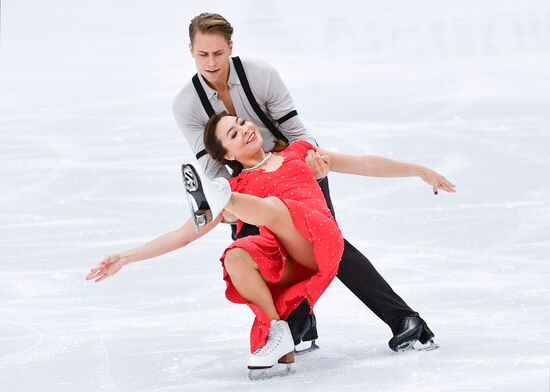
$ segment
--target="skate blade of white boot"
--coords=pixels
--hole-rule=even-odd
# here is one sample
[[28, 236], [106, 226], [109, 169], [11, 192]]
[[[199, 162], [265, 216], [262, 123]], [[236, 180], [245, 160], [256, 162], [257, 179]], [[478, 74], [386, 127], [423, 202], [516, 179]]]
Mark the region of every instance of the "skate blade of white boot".
[[198, 208], [196, 203], [193, 197], [187, 192], [186, 193], [188, 205], [195, 225], [195, 231], [198, 233], [201, 227], [205, 225], [212, 220], [212, 216], [210, 210], [203, 210]]
[[285, 376], [292, 373], [291, 364], [294, 363], [294, 359], [295, 355], [293, 351], [291, 351], [283, 356], [272, 366], [248, 366], [249, 370], [249, 378], [254, 381], [259, 380], [275, 377]]
[[[308, 354], [317, 350], [321, 348], [317, 345], [315, 340], [313, 340], [309, 342], [311, 343], [309, 347], [303, 348], [298, 346], [295, 347], [295, 355], [299, 356], [303, 355]], [[301, 346], [303, 344], [299, 345]]]
[[264, 380], [276, 377], [281, 377], [293, 374], [294, 370], [292, 369], [291, 364], [279, 364], [279, 363], [269, 368], [249, 369], [249, 379], [252, 381], [257, 381]]
[[431, 351], [439, 348], [440, 346], [433, 341], [431, 338], [426, 344], [422, 344], [419, 340], [413, 340], [405, 342], [398, 346], [396, 351], [400, 353], [404, 353], [412, 351]]

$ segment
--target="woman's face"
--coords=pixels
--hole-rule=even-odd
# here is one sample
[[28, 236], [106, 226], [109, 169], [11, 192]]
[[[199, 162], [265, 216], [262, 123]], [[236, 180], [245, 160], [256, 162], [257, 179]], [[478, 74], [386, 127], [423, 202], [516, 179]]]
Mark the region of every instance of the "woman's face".
[[226, 150], [227, 151], [225, 159], [230, 160], [236, 160], [242, 163], [249, 159], [256, 157], [263, 148], [263, 140], [257, 127], [252, 122], [233, 116], [224, 116], [218, 123], [216, 129], [216, 136]]

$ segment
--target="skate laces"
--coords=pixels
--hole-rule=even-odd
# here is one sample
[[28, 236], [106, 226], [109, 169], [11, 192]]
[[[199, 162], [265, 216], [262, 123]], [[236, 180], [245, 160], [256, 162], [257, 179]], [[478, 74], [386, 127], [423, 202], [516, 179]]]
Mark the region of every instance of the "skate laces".
[[254, 355], [261, 356], [266, 356], [270, 355], [274, 351], [275, 351], [282, 342], [284, 337], [284, 331], [283, 324], [279, 323], [275, 323], [270, 329], [266, 345], [258, 349], [254, 353]]
[[212, 185], [216, 188], [216, 190], [222, 193], [226, 191], [228, 188], [228, 183], [226, 179], [222, 178], [217, 178], [211, 181]]

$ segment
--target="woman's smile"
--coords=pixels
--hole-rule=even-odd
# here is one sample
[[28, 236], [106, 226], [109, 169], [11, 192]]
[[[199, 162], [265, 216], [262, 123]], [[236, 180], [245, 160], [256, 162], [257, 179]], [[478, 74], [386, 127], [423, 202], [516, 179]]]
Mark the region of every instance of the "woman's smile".
[[253, 130], [245, 143], [247, 144], [255, 140], [256, 138], [256, 134]]

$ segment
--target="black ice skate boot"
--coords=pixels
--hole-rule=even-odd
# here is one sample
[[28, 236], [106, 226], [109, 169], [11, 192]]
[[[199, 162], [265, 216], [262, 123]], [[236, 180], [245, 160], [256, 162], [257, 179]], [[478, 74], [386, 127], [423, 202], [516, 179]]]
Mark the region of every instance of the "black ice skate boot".
[[288, 324], [294, 341], [294, 345], [297, 346], [302, 342], [311, 342], [310, 347], [303, 349], [296, 349], [294, 354], [300, 355], [314, 351], [320, 347], [315, 343], [318, 336], [316, 325], [316, 319], [314, 314], [310, 314], [310, 305], [307, 299], [304, 299], [296, 309], [291, 313], [287, 319]]
[[[388, 343], [390, 348], [394, 351], [401, 352], [412, 350], [432, 350], [439, 347], [433, 340], [434, 334], [428, 327], [425, 321], [418, 316], [407, 316], [399, 319], [393, 332], [395, 334]], [[415, 342], [420, 342], [423, 346], [415, 346]]]

